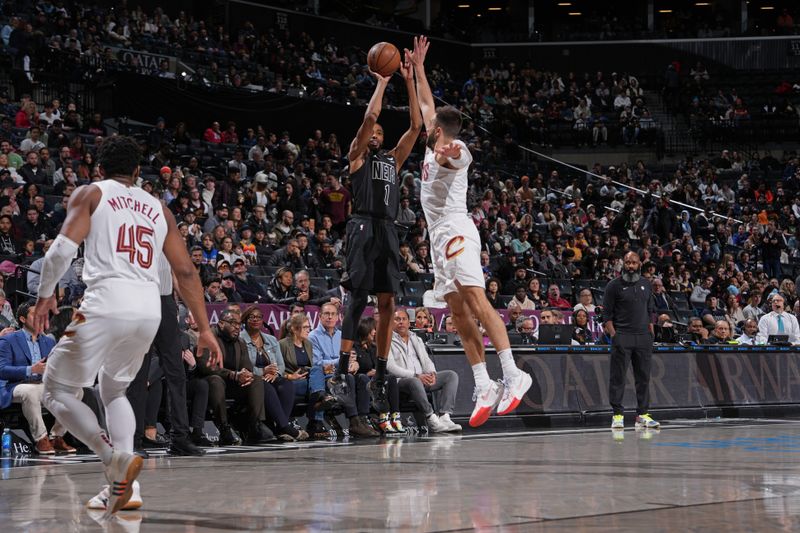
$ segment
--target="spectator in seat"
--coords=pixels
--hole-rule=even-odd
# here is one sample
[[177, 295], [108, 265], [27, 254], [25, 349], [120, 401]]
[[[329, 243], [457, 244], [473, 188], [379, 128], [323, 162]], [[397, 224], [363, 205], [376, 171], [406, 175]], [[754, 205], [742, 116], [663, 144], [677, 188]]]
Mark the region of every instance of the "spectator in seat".
[[508, 332], [514, 331], [516, 328], [516, 322], [522, 314], [522, 310], [520, 306], [513, 300], [509, 304], [507, 308], [508, 321], [506, 325], [506, 328]]
[[748, 305], [743, 309], [743, 313], [746, 319], [753, 319], [758, 323], [761, 317], [766, 314], [761, 305], [762, 295], [757, 291], [753, 291], [749, 296], [748, 301]]
[[540, 314], [540, 324], [557, 325], [563, 323], [563, 315], [560, 311], [553, 309], [543, 309]]
[[690, 336], [692, 342], [697, 344], [701, 344], [705, 342], [709, 335], [708, 330], [704, 327], [702, 318], [697, 317], [693, 317], [690, 321], [687, 331]]
[[[358, 370], [357, 375], [366, 375], [371, 381], [376, 373], [377, 357], [376, 334], [376, 320], [372, 317], [364, 317], [360, 322], [357, 331], [357, 341], [354, 347], [357, 356]], [[394, 433], [405, 433], [405, 429], [402, 424], [400, 413], [400, 404], [398, 378], [389, 374], [385, 377], [388, 388], [388, 398], [391, 413], [379, 413], [378, 422], [379, 429], [385, 434]], [[420, 315], [415, 313], [415, 318]]]
[[718, 321], [726, 319], [726, 314], [725, 309], [718, 307], [718, 297], [710, 295], [706, 299], [706, 307], [701, 311], [700, 315], [706, 325], [715, 328]]
[[653, 290], [654, 299], [656, 310], [660, 312], [669, 311], [676, 311], [676, 304], [670, 295], [666, 291], [663, 281], [659, 278], [654, 278], [651, 283]]
[[732, 341], [730, 324], [725, 320], [717, 320], [712, 334], [705, 340], [705, 344], [726, 344]]
[[343, 260], [341, 256], [337, 255], [334, 251], [332, 243], [327, 239], [320, 244], [320, 250], [318, 260], [320, 268], [336, 269], [343, 268]]
[[6, 408], [13, 403], [21, 404], [24, 416], [28, 422], [35, 444], [36, 453], [43, 455], [52, 455], [56, 453], [74, 453], [76, 450], [65, 442], [64, 437], [66, 431], [57, 420], [53, 428], [50, 437], [42, 417], [42, 399], [44, 390], [42, 379], [47, 364], [46, 360], [55, 344], [54, 340], [44, 335], [37, 335], [32, 328], [33, 307], [25, 301], [17, 308], [17, 320], [23, 326], [20, 330], [0, 337], [0, 409]]
[[31, 151], [26, 156], [26, 163], [19, 168], [18, 173], [27, 185], [34, 184], [38, 185], [49, 184], [45, 169], [40, 165], [39, 154], [35, 151]]
[[308, 406], [306, 413], [308, 422], [306, 430], [310, 437], [316, 439], [326, 439], [329, 435], [322, 422], [322, 409], [336, 403], [330, 396], [325, 393], [325, 383], [323, 369], [319, 366], [313, 366], [313, 347], [308, 338], [311, 328], [309, 319], [304, 311], [292, 315], [288, 322], [289, 334], [278, 343], [284, 360], [285, 370], [284, 377], [294, 383], [296, 396], [305, 400]]
[[219, 144], [223, 142], [222, 135], [219, 122], [214, 121], [211, 126], [205, 130], [203, 139], [208, 143]]
[[290, 239], [284, 247], [274, 252], [267, 261], [268, 266], [282, 266], [291, 268], [293, 270], [305, 269], [307, 266], [303, 260], [297, 239]]
[[[501, 284], [499, 280], [495, 278], [491, 278], [487, 281], [486, 288], [486, 295], [487, 299], [494, 309], [499, 309], [503, 307], [503, 303], [500, 292], [501, 288]], [[535, 309], [535, 303], [530, 302], [533, 303]]]
[[309, 436], [305, 431], [297, 429], [290, 421], [295, 400], [294, 382], [285, 378], [285, 363], [277, 339], [273, 336], [262, 331], [263, 315], [260, 309], [255, 306], [251, 306], [244, 311], [241, 318], [244, 328], [240, 334], [240, 338], [245, 342], [250, 360], [253, 365], [255, 380], [263, 380], [265, 409], [267, 420], [273, 425], [276, 436], [281, 440], [290, 442], [306, 440]]
[[247, 303], [260, 302], [265, 301], [267, 297], [266, 291], [256, 279], [247, 272], [247, 266], [245, 260], [239, 257], [234, 260], [232, 269], [233, 271], [236, 290], [242, 297], [243, 302]]
[[706, 276], [701, 284], [696, 284], [692, 291], [689, 299], [691, 304], [694, 308], [699, 310], [704, 307], [708, 296], [711, 294], [711, 289], [714, 282], [714, 278], [710, 276]]
[[[236, 314], [225, 309], [221, 314], [218, 324], [213, 329], [222, 351], [223, 367], [210, 367], [206, 362], [207, 354], [198, 354], [198, 365], [201, 375], [217, 375], [225, 381], [225, 396], [247, 405], [247, 416], [249, 428], [248, 440], [252, 443], [261, 443], [274, 440], [274, 435], [263, 423], [264, 417], [264, 390], [261, 379], [257, 381], [253, 366], [248, 355], [247, 345], [240, 338], [241, 321]], [[214, 397], [209, 403], [216, 406], [225, 401]]]
[[38, 249], [41, 249], [46, 241], [54, 237], [52, 229], [45, 218], [41, 216], [35, 205], [31, 205], [26, 210], [26, 218], [20, 226], [21, 239], [33, 241]]
[[213, 303], [226, 302], [227, 298], [225, 294], [221, 289], [221, 284], [222, 280], [221, 276], [214, 274], [214, 275], [207, 277], [204, 282], [205, 295], [204, 296], [206, 302]]
[[594, 343], [593, 335], [589, 327], [589, 314], [585, 309], [581, 308], [574, 311], [573, 318], [573, 322], [574, 328], [572, 338], [572, 344], [583, 345]]
[[560, 287], [556, 284], [550, 284], [548, 291], [548, 306], [551, 307], [561, 309], [571, 309], [572, 305], [565, 299], [561, 297], [560, 292]]
[[267, 287], [266, 300], [268, 303], [288, 305], [297, 300], [297, 292], [293, 284], [293, 275], [291, 269], [285, 266], [278, 269]]
[[297, 272], [294, 277], [294, 283], [297, 294], [297, 300], [304, 304], [318, 306], [330, 300], [332, 298], [321, 290], [311, 284], [308, 270], [303, 269]]
[[[461, 431], [461, 426], [452, 422], [450, 416], [454, 409], [459, 379], [458, 374], [451, 370], [437, 371], [427, 352], [425, 345], [419, 337], [409, 329], [410, 323], [408, 313], [403, 309], [397, 309], [394, 316], [394, 329], [387, 367], [389, 374], [399, 378], [398, 383], [400, 392], [408, 395], [425, 414], [429, 431], [434, 432], [444, 432]], [[427, 397], [428, 391], [438, 393], [437, 404], [439, 415], [435, 412]]]
[[[342, 403], [350, 423], [350, 434], [359, 437], [373, 437], [379, 434], [372, 429], [367, 417], [370, 407], [370, 397], [368, 389], [370, 378], [364, 374], [357, 374], [358, 364], [353, 354], [346, 379], [347, 383], [346, 392], [339, 387], [329, 385], [331, 392]], [[321, 305], [320, 314], [320, 324], [308, 335], [313, 347], [313, 364], [323, 369], [326, 380], [330, 380], [335, 374], [339, 363], [341, 339], [341, 330], [337, 325], [339, 314], [337, 306], [330, 303]]]
[[520, 334], [525, 335], [529, 337], [531, 341], [536, 342], [534, 322], [532, 316], [521, 316], [517, 318], [516, 324], [515, 331]]
[[414, 315], [414, 329], [424, 330], [429, 333], [433, 332], [435, 328], [434, 319], [429, 310], [425, 307], [416, 307]]
[[578, 296], [578, 303], [573, 307], [573, 311], [576, 312], [579, 310], [583, 310], [589, 313], [595, 312], [596, 307], [593, 302], [593, 297], [591, 289], [587, 288], [582, 288], [584, 289], [580, 289]]
[[535, 306], [534, 302], [527, 297], [527, 293], [525, 285], [521, 285], [516, 288], [514, 297], [512, 301], [516, 303], [522, 310], [534, 310]]

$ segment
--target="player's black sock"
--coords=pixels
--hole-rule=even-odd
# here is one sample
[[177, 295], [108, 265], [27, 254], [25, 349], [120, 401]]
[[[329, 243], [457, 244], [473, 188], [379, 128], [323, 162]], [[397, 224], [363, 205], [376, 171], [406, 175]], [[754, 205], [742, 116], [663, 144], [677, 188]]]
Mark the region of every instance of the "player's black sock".
[[377, 382], [381, 383], [385, 380], [387, 363], [387, 359], [385, 359], [378, 357], [377, 360], [376, 373], [375, 378]]
[[350, 352], [341, 351], [339, 360], [338, 365], [338, 375], [341, 376], [348, 374], [350, 358]]

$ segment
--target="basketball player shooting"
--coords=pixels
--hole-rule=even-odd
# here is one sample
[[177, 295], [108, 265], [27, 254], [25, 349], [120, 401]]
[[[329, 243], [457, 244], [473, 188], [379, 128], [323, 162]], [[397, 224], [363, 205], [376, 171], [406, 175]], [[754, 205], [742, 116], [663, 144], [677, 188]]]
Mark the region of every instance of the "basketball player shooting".
[[[464, 349], [473, 371], [475, 380], [475, 406], [470, 419], [470, 426], [475, 427], [485, 423], [496, 406], [498, 415], [508, 414], [516, 408], [532, 383], [530, 375], [517, 368], [510, 349], [510, 344], [504, 324], [485, 296], [485, 283], [480, 261], [481, 244], [479, 234], [467, 211], [468, 170], [473, 158], [465, 144], [457, 138], [461, 128], [461, 112], [452, 106], [435, 109], [433, 97], [424, 70], [424, 60], [430, 44], [424, 36], [415, 38], [414, 49], [411, 59], [416, 76], [416, 87], [424, 124], [428, 137], [421, 177], [421, 201], [429, 228], [435, 279], [434, 290], [436, 297], [447, 302], [455, 326], [461, 337]], [[483, 341], [474, 318], [482, 323], [500, 358], [504, 377], [502, 382], [491, 381], [487, 371]]]
[[383, 149], [384, 130], [377, 122], [385, 89], [390, 79], [373, 72], [377, 85], [369, 103], [361, 126], [350, 146], [349, 156], [354, 208], [354, 213], [347, 225], [347, 271], [341, 283], [352, 294], [344, 313], [338, 372], [335, 385], [344, 384], [358, 324], [370, 294], [376, 294], [379, 313], [377, 328], [377, 366], [374, 380], [369, 385], [376, 410], [381, 414], [389, 411], [385, 384], [386, 366], [391, 343], [391, 330], [394, 311], [394, 298], [399, 289], [399, 240], [394, 222], [397, 218], [399, 206], [399, 188], [398, 173], [414, 146], [422, 126], [420, 110], [414, 85], [414, 73], [406, 50], [405, 62], [399, 67], [409, 95], [410, 127], [402, 136], [396, 147], [388, 151]]
[[[33, 325], [38, 334], [49, 328], [49, 314], [58, 311], [54, 289], [68, 268], [80, 245], [85, 242], [83, 280], [87, 286], [82, 305], [49, 357], [44, 377], [44, 405], [69, 431], [93, 450], [104, 464], [109, 487], [106, 518], [121, 509], [131, 497], [133, 484], [142, 466], [142, 459], [133, 454], [134, 414], [125, 394], [141, 365], [147, 348], [152, 343], [160, 323], [158, 261], [162, 250], [175, 274], [179, 292], [199, 324], [198, 354], [208, 349], [210, 365], [220, 364], [220, 350], [208, 324], [201, 284], [176, 225], [174, 217], [159, 201], [135, 185], [139, 172], [140, 151], [137, 142], [129, 137], [120, 136], [107, 138], [99, 150], [98, 161], [105, 180], [77, 188], [71, 197], [61, 231], [45, 256]], [[101, 399], [106, 411], [108, 437], [90, 408], [77, 399], [82, 387], [92, 387], [97, 377], [99, 381]]]

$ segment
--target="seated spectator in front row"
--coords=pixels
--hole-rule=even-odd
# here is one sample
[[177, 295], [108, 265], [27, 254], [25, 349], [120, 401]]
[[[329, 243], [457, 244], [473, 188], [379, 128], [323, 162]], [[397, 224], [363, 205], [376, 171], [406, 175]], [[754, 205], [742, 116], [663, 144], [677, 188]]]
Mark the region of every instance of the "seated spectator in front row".
[[562, 324], [563, 320], [563, 315], [560, 311], [553, 309], [546, 309], [540, 312], [540, 324], [555, 325]]
[[[429, 431], [434, 432], [461, 431], [461, 426], [452, 422], [450, 416], [454, 410], [459, 378], [453, 370], [437, 371], [427, 352], [425, 345], [419, 337], [409, 329], [410, 323], [408, 312], [400, 308], [394, 314], [394, 330], [387, 368], [389, 374], [399, 377], [398, 383], [400, 392], [407, 394], [425, 414]], [[439, 415], [437, 415], [427, 398], [427, 391], [438, 393], [437, 404], [439, 408]]]
[[579, 345], [594, 344], [594, 339], [592, 333], [589, 327], [589, 315], [587, 310], [580, 308], [573, 313], [573, 322], [574, 328], [572, 338], [572, 345]]
[[[216, 375], [224, 379], [226, 387], [225, 391], [226, 397], [234, 399], [247, 405], [247, 415], [249, 423], [249, 443], [261, 443], [274, 440], [274, 435], [263, 423], [264, 417], [264, 388], [253, 373], [254, 369], [249, 357], [246, 344], [239, 338], [241, 323], [240, 318], [228, 310], [224, 310], [221, 314], [218, 324], [213, 330], [222, 351], [223, 361], [222, 367], [215, 368], [209, 367], [206, 363], [207, 354], [202, 354], [197, 357], [198, 367], [202, 375]], [[210, 401], [212, 405], [218, 402]]]
[[253, 366], [253, 371], [256, 381], [263, 381], [266, 418], [273, 426], [274, 432], [279, 439], [290, 442], [306, 440], [308, 436], [307, 432], [297, 429], [290, 421], [295, 401], [295, 391], [293, 382], [285, 378], [285, 364], [276, 338], [262, 331], [263, 315], [260, 309], [255, 306], [249, 306], [241, 316], [241, 321], [244, 327], [240, 334], [240, 338], [245, 342], [250, 360]]
[[726, 344], [732, 341], [730, 324], [725, 320], [717, 320], [712, 334], [705, 340], [704, 344]]
[[507, 307], [508, 321], [506, 328], [509, 333], [515, 331], [518, 318], [522, 315], [522, 310], [516, 302], [512, 300]]
[[76, 450], [65, 442], [64, 437], [66, 431], [57, 419], [51, 431], [52, 439], [48, 436], [47, 428], [42, 417], [42, 399], [44, 388], [41, 380], [46, 368], [46, 360], [55, 344], [54, 340], [44, 335], [36, 335], [31, 328], [31, 321], [33, 317], [33, 307], [27, 302], [19, 305], [17, 312], [17, 321], [23, 326], [20, 330], [0, 337], [0, 409], [6, 408], [13, 403], [20, 403], [23, 413], [30, 426], [30, 431], [35, 443], [36, 453], [43, 455], [51, 455], [57, 453], [74, 453]]
[[[354, 346], [357, 357], [359, 375], [366, 375], [371, 381], [375, 377], [377, 361], [376, 330], [377, 321], [372, 317], [367, 317], [360, 320], [357, 332], [357, 341]], [[386, 379], [388, 386], [388, 399], [391, 413], [379, 413], [378, 426], [382, 433], [405, 433], [405, 429], [402, 424], [400, 412], [399, 386], [397, 377], [387, 374]]]
[[237, 432], [229, 425], [227, 414], [227, 406], [225, 402], [225, 381], [221, 376], [213, 374], [203, 375], [198, 367], [197, 357], [195, 357], [198, 335], [197, 325], [190, 311], [185, 318], [188, 329], [181, 333], [182, 356], [187, 374], [186, 393], [187, 399], [191, 405], [190, 425], [192, 429], [191, 437], [194, 444], [198, 446], [210, 446], [203, 432], [206, 411], [210, 410], [219, 432], [218, 444], [222, 446], [241, 445], [241, 439]]
[[736, 339], [739, 344], [744, 345], [751, 345], [751, 346], [756, 344], [756, 336], [758, 332], [758, 322], [753, 319], [747, 319], [743, 325], [743, 333]]
[[695, 317], [690, 320], [687, 332], [689, 335], [692, 343], [703, 344], [709, 336], [708, 330], [704, 326], [703, 321], [700, 317]]
[[311, 329], [308, 317], [301, 307], [300, 312], [294, 312], [288, 322], [288, 333], [279, 343], [285, 366], [284, 377], [294, 383], [296, 397], [304, 399], [308, 406], [306, 412], [308, 422], [306, 430], [310, 437], [316, 439], [326, 439], [329, 435], [322, 422], [324, 404], [331, 404], [330, 399], [325, 393], [325, 386], [324, 375], [321, 367], [313, 365], [313, 347], [308, 338]]
[[315, 286], [311, 284], [309, 272], [304, 269], [295, 273], [294, 280], [294, 284], [297, 295], [296, 300], [304, 304], [318, 306], [330, 300], [332, 298], [324, 292]]
[[706, 299], [706, 307], [702, 310], [700, 315], [702, 318], [705, 325], [716, 328], [717, 322], [726, 318], [725, 310], [719, 307], [719, 302], [717, 297], [710, 295]]
[[[358, 365], [355, 359], [350, 361], [349, 372], [345, 378], [347, 382], [346, 392], [341, 392], [341, 388], [336, 386], [330, 380], [336, 376], [339, 360], [342, 334], [341, 330], [337, 325], [339, 314], [337, 306], [327, 302], [320, 308], [320, 324], [308, 335], [313, 348], [313, 365], [322, 368], [332, 394], [338, 398], [342, 403], [350, 423], [349, 431], [351, 435], [359, 437], [374, 437], [379, 435], [372, 427], [367, 419], [370, 407], [370, 397], [368, 389], [370, 378], [364, 374], [357, 375]], [[336, 429], [337, 423], [330, 417], [329, 422]]]

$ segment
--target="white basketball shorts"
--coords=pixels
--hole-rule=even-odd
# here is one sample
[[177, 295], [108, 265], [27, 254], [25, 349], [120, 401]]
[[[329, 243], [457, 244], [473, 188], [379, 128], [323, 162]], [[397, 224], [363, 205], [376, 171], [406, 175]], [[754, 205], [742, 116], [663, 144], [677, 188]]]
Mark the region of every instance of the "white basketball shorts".
[[472, 220], [466, 214], [443, 218], [435, 224], [434, 228], [430, 230], [431, 248], [431, 256], [434, 268], [434, 294], [438, 300], [444, 300], [444, 296], [458, 290], [456, 282], [464, 286], [474, 286], [485, 288], [485, 282], [483, 273], [480, 263], [480, 255], [481, 247], [479, 234]]
[[117, 381], [130, 382], [136, 375], [159, 327], [161, 316], [161, 306], [158, 286], [153, 283], [115, 278], [98, 281], [91, 288], [87, 288], [82, 304], [68, 327], [48, 358], [44, 379], [74, 387], [92, 387], [100, 371]]

